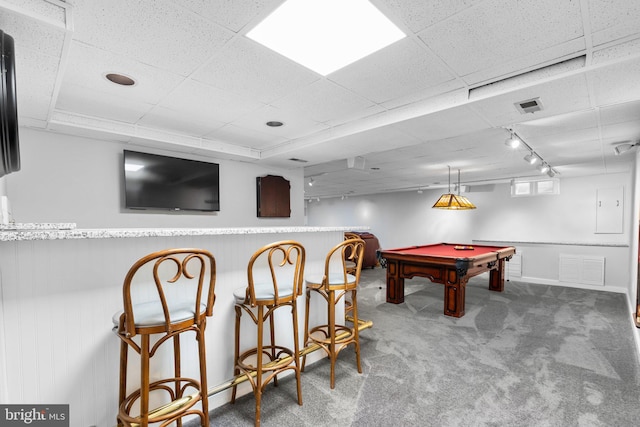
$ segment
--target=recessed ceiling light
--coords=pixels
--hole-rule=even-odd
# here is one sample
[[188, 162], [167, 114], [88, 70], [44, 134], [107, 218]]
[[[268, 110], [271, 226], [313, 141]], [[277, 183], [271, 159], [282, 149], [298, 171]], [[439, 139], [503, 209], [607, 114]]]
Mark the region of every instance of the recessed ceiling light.
[[247, 37], [322, 75], [327, 75], [383, 48], [405, 37], [404, 33], [367, 0], [288, 0], [248, 33]]
[[283, 126], [284, 123], [279, 121], [270, 121], [266, 122], [266, 125], [270, 127], [278, 127]]
[[109, 73], [105, 75], [106, 79], [116, 84], [126, 86], [131, 86], [136, 84], [135, 80], [125, 75], [116, 73]]

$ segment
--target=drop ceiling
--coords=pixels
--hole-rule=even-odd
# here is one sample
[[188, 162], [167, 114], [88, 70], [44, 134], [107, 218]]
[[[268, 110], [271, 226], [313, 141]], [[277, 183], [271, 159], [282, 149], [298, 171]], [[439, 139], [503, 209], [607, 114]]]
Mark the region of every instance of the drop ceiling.
[[[246, 38], [246, 33], [278, 7], [283, 0], [221, 1], [185, 0], [96, 1], [90, 0], [0, 0], [0, 28], [15, 39], [19, 122], [21, 126], [135, 144], [208, 159], [231, 159], [284, 169], [304, 169], [305, 177], [314, 179], [314, 186], [305, 188], [306, 198], [435, 188], [447, 183], [448, 168], [461, 170], [462, 183], [469, 185], [538, 176], [537, 170], [523, 161], [526, 151], [509, 149], [504, 143], [511, 128], [558, 172], [558, 178], [630, 171], [633, 154], [614, 156], [614, 145], [640, 138], [640, 2], [633, 0], [372, 0], [408, 37], [324, 77]], [[135, 86], [116, 86], [103, 76], [114, 71], [136, 79]], [[537, 97], [544, 109], [533, 113], [521, 113], [516, 104]], [[282, 127], [266, 127], [267, 121], [282, 121]]]

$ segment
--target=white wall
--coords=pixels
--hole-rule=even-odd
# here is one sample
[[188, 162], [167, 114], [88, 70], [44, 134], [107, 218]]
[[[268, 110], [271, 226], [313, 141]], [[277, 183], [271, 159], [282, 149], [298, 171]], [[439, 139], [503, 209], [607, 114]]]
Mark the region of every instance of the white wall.
[[[303, 169], [285, 170], [264, 167], [251, 163], [223, 160], [148, 148], [124, 143], [104, 141], [20, 128], [21, 170], [3, 177], [13, 216], [15, 222], [24, 223], [35, 222], [76, 223], [78, 228], [164, 227], [170, 228], [193, 227], [205, 227], [295, 226], [304, 224], [303, 179]], [[133, 150], [220, 163], [221, 211], [214, 213], [184, 212], [159, 212], [127, 210], [123, 209], [123, 190], [122, 155], [123, 149]], [[291, 182], [291, 218], [258, 218], [256, 214], [256, 177], [268, 174], [281, 175]]]
[[[560, 253], [585, 256], [594, 255], [605, 255], [605, 288], [619, 292], [628, 292], [630, 281], [630, 263], [633, 257], [631, 249], [634, 230], [632, 173], [623, 173], [577, 178], [560, 179], [560, 195], [512, 198], [508, 183], [481, 187], [487, 191], [477, 192], [471, 191], [465, 195], [478, 207], [473, 211], [449, 211], [431, 208], [443, 190], [393, 193], [348, 198], [344, 200], [337, 198], [307, 202], [307, 222], [310, 226], [359, 224], [369, 225], [383, 247], [390, 248], [439, 242], [468, 243], [475, 241], [498, 241], [514, 245], [523, 256], [523, 277], [533, 282], [554, 284], [558, 282], [558, 259]], [[625, 200], [624, 213], [624, 232], [620, 234], [596, 234], [596, 191], [601, 188], [623, 187]]]
[[[482, 187], [490, 191], [480, 192], [471, 191], [465, 194], [478, 208], [474, 210], [462, 211], [449, 211], [430, 208], [444, 190], [425, 191], [421, 194], [413, 192], [389, 193], [358, 197], [322, 199], [318, 202], [307, 202], [307, 221], [310, 226], [357, 224], [369, 225], [384, 246], [388, 247], [444, 241], [498, 240], [608, 243], [630, 243], [632, 205], [632, 183], [630, 173], [577, 178], [560, 179], [560, 195], [512, 198], [510, 194], [510, 187], [508, 183]], [[623, 234], [595, 234], [596, 189], [622, 186], [625, 190], [625, 229]]]

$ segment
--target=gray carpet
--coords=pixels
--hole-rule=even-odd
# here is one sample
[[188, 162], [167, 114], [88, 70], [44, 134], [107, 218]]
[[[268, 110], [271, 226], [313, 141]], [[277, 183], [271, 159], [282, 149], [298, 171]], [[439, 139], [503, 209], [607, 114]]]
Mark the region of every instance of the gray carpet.
[[[619, 294], [507, 281], [503, 294], [487, 290], [488, 277], [474, 277], [467, 286], [466, 315], [459, 319], [443, 316], [443, 287], [420, 278], [406, 280], [405, 303], [397, 305], [385, 303], [385, 269], [364, 270], [358, 297], [361, 318], [373, 321], [374, 327], [361, 332], [363, 374], [357, 374], [352, 348], [344, 349], [339, 357], [334, 391], [329, 389], [329, 364], [324, 359], [308, 367], [302, 376], [303, 407], [296, 404], [295, 382], [291, 377], [282, 379], [278, 387], [269, 386], [263, 396], [262, 426], [635, 426], [640, 425], [640, 369], [624, 296]], [[248, 426], [253, 424], [255, 402], [251, 394], [211, 412], [212, 426]]]

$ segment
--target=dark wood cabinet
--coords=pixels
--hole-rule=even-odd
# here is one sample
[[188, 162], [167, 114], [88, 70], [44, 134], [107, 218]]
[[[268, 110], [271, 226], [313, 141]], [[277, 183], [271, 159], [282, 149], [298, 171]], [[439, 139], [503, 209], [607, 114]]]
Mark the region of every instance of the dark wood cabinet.
[[269, 175], [256, 178], [257, 190], [257, 217], [290, 217], [290, 182], [280, 176]]

